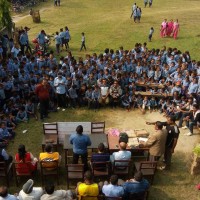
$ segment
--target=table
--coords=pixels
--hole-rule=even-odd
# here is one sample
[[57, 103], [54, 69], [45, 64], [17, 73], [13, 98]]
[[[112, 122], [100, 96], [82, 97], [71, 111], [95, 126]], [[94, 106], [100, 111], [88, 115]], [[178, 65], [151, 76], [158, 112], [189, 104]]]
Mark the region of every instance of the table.
[[[127, 146], [127, 150], [130, 151], [131, 151], [133, 159], [134, 158], [145, 158], [145, 160], [148, 160], [149, 154], [149, 148], [144, 148], [136, 147], [132, 148], [129, 146]], [[119, 151], [119, 136], [110, 135], [109, 133], [108, 138], [108, 142], [110, 154], [111, 153], [118, 151]]]
[[[107, 135], [105, 134], [91, 134], [87, 135], [90, 137], [91, 142], [91, 146], [88, 146], [88, 149], [97, 149], [99, 144], [99, 143], [103, 143], [104, 144], [106, 148], [108, 148], [108, 144]], [[73, 148], [74, 147], [70, 144], [69, 139], [70, 135], [65, 135], [64, 142], [64, 148], [63, 146], [65, 153], [65, 164], [69, 163], [68, 162], [68, 158], [73, 157], [68, 155], [70, 149], [71, 151]]]
[[152, 88], [156, 88], [156, 87], [160, 89], [164, 88], [165, 86], [163, 84], [149, 83], [150, 84], [142, 82], [139, 82], [135, 84], [136, 86], [145, 87], [146, 88], [147, 87]]
[[135, 95], [141, 94], [142, 96], [146, 96], [150, 97], [148, 96], [161, 97], [172, 97], [172, 94], [166, 94], [156, 93], [154, 94], [149, 91], [145, 92], [140, 91], [142, 92], [138, 91], [134, 93], [136, 94]]

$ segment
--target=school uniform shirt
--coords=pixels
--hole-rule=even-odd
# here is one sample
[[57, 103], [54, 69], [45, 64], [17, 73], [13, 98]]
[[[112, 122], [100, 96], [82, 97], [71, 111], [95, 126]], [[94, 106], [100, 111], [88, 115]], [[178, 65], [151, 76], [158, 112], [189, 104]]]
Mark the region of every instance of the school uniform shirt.
[[59, 35], [57, 35], [54, 37], [55, 41], [56, 46], [57, 45], [62, 43], [61, 38]]
[[192, 83], [190, 83], [188, 90], [188, 94], [197, 93], [198, 89], [198, 87], [199, 87], [197, 83], [196, 84]]
[[[65, 94], [66, 92], [66, 86], [67, 82], [65, 77], [61, 76], [63, 77], [61, 78], [56, 77], [54, 80], [54, 85], [56, 88], [56, 93], [59, 94]], [[64, 84], [64, 85], [61, 84], [65, 83]]]
[[9, 194], [5, 197], [0, 197], [0, 200], [18, 200], [18, 198], [16, 196]]
[[33, 189], [31, 193], [27, 194], [22, 190], [19, 192], [19, 200], [26, 200], [24, 199], [33, 200], [40, 200], [40, 198], [42, 195], [44, 193], [42, 188], [40, 187], [33, 187]]

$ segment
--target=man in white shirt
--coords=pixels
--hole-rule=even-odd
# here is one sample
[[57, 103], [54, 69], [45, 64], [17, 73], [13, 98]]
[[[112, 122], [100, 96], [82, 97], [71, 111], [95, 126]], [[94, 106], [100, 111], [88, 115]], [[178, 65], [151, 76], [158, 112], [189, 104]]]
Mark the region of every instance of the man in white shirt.
[[101, 94], [99, 102], [101, 105], [104, 105], [109, 103], [109, 85], [108, 87], [106, 79], [103, 79], [102, 82], [102, 84], [100, 84], [100, 92]]
[[40, 187], [33, 187], [34, 183], [35, 182], [31, 179], [29, 179], [23, 186], [21, 191], [19, 193], [19, 200], [40, 200], [40, 199], [43, 194], [44, 193], [42, 188]]
[[63, 75], [62, 77], [62, 72], [58, 72], [58, 76], [56, 77], [54, 81], [54, 85], [56, 89], [57, 98], [58, 108], [57, 108], [59, 111], [60, 107], [63, 108], [62, 111], [65, 111], [66, 105], [66, 89], [67, 81], [65, 77]]

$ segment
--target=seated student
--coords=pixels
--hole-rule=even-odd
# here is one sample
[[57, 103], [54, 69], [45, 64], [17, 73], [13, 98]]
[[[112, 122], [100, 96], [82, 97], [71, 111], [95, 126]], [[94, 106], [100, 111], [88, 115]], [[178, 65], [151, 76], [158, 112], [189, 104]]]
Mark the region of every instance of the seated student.
[[[99, 188], [98, 184], [93, 182], [93, 180], [92, 173], [90, 171], [86, 171], [84, 175], [84, 182], [82, 183], [79, 182], [77, 185], [76, 191], [77, 195], [84, 196], [95, 196], [91, 199], [93, 200], [97, 200], [98, 199], [94, 197], [99, 195]], [[91, 198], [87, 197], [89, 198], [83, 198], [86, 200], [90, 200]], [[81, 199], [80, 197], [79, 199]]]
[[130, 98], [132, 97], [130, 97], [128, 92], [126, 92], [125, 95], [124, 94], [121, 98], [122, 106], [126, 108], [129, 113], [130, 110], [131, 102]]
[[123, 187], [118, 185], [118, 176], [116, 175], [112, 175], [110, 178], [110, 184], [107, 183], [109, 182], [104, 182], [104, 184], [102, 188], [102, 192], [105, 196], [114, 197], [123, 197], [124, 193], [124, 191]]
[[132, 200], [129, 197], [130, 194], [133, 194], [140, 195], [140, 198], [143, 199], [146, 191], [148, 190], [150, 185], [149, 186], [149, 182], [145, 179], [144, 180], [142, 172], [139, 171], [134, 174], [134, 178], [132, 179], [127, 180], [123, 185], [124, 191], [124, 196], [126, 200]]
[[38, 119], [36, 113], [35, 106], [31, 99], [29, 99], [25, 107], [25, 109], [27, 113], [29, 118], [31, 117], [29, 116], [31, 116], [35, 117], [36, 121]]
[[35, 182], [31, 179], [29, 179], [23, 186], [21, 191], [19, 193], [19, 200], [40, 200], [40, 199], [43, 194], [44, 193], [42, 188], [40, 187], [33, 187], [34, 183]]
[[45, 190], [46, 194], [43, 194], [40, 199], [41, 200], [73, 200], [74, 198], [74, 193], [70, 190], [55, 190], [55, 186], [53, 184], [49, 184], [45, 186]]
[[[131, 153], [130, 151], [126, 151], [127, 143], [123, 142], [120, 142], [119, 145], [119, 149], [121, 149], [117, 152], [114, 152], [110, 157], [111, 162], [114, 163], [115, 160], [130, 160], [131, 158]], [[118, 166], [128, 165], [126, 163], [116, 163], [117, 167]]]
[[[58, 163], [59, 165], [61, 161], [61, 157], [58, 152], [53, 152], [53, 145], [51, 144], [47, 144], [45, 147], [45, 151], [47, 152], [44, 152], [40, 153], [39, 160], [42, 161], [58, 161]], [[53, 169], [56, 167], [52, 165], [52, 169]], [[48, 166], [49, 168], [49, 165]]]
[[17, 169], [19, 173], [27, 173], [27, 169], [25, 169], [23, 163], [27, 162], [31, 162], [29, 164], [29, 170], [33, 172], [37, 170], [37, 160], [38, 162], [37, 158], [35, 158], [32, 154], [32, 153], [26, 151], [25, 146], [26, 145], [21, 144], [18, 148], [18, 152], [15, 156], [15, 161], [21, 163], [17, 165], [19, 166], [18, 167], [20, 168], [21, 165], [21, 169]]
[[12, 131], [12, 133], [10, 130], [10, 133], [6, 126], [5, 122], [3, 122], [1, 123], [0, 132], [0, 138], [3, 140], [9, 140], [14, 138], [15, 134], [16, 133]]
[[13, 159], [13, 157], [7, 154], [6, 150], [0, 147], [0, 162], [5, 161], [8, 166], [12, 161]]
[[[91, 158], [91, 162], [103, 162], [110, 161], [110, 154], [108, 153], [106, 153], [104, 144], [102, 143], [101, 142], [98, 146], [98, 151], [97, 153], [93, 153]], [[102, 168], [103, 169], [105, 169], [105, 165], [103, 164], [99, 164], [95, 166], [98, 166], [99, 170]]]
[[1, 186], [0, 189], [0, 200], [18, 200], [17, 196], [9, 194], [8, 192], [8, 188], [4, 186]]
[[16, 118], [17, 122], [27, 122], [28, 120], [27, 112], [25, 111], [25, 107], [23, 106], [21, 106], [17, 114]]

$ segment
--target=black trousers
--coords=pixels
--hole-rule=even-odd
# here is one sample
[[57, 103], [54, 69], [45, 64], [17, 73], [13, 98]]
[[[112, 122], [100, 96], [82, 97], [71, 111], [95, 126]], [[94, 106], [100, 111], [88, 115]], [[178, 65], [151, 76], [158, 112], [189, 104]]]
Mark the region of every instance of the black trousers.
[[66, 94], [65, 93], [63, 94], [58, 94], [57, 92], [57, 99], [58, 107], [60, 107], [65, 108], [66, 106]]
[[47, 116], [48, 116], [49, 103], [49, 99], [44, 99], [46, 100], [40, 100], [40, 118], [42, 119]]
[[172, 152], [170, 151], [173, 150], [169, 147], [165, 147], [165, 151], [164, 158], [166, 166], [166, 169], [170, 169], [171, 167]]
[[86, 51], [85, 41], [82, 41], [82, 42], [81, 46], [80, 51], [84, 48]]
[[73, 152], [73, 164], [78, 164], [79, 156], [81, 156], [82, 164], [84, 164], [84, 171], [87, 171], [88, 169], [88, 165], [87, 160], [88, 154], [87, 153], [83, 154], [77, 154]]

